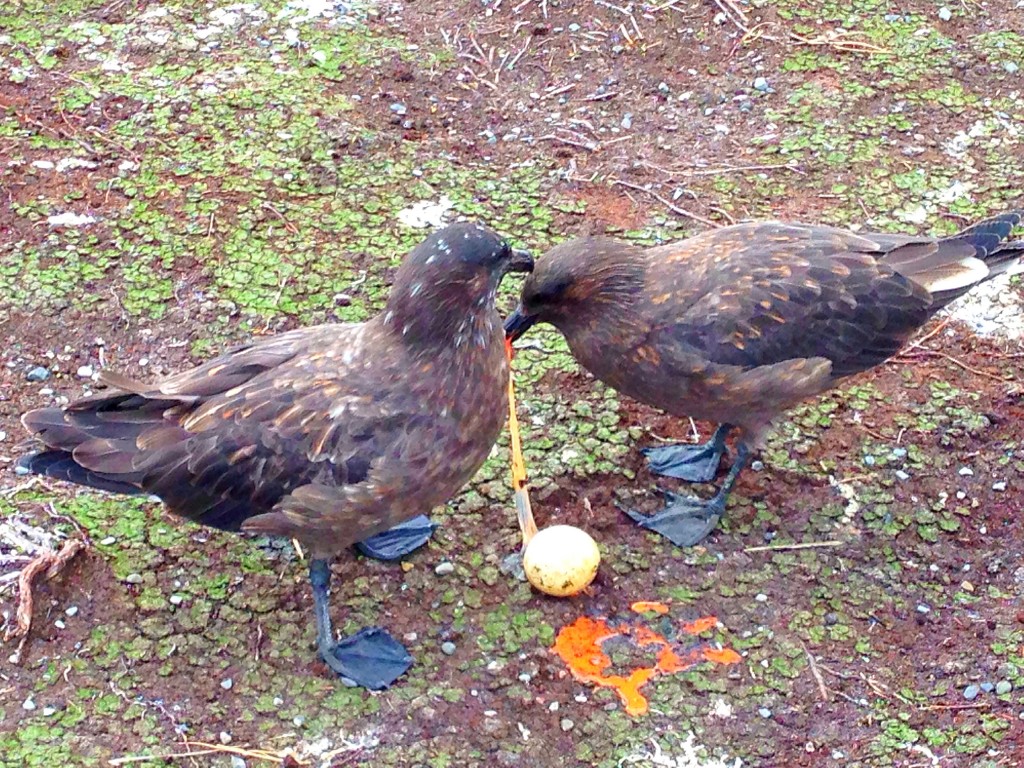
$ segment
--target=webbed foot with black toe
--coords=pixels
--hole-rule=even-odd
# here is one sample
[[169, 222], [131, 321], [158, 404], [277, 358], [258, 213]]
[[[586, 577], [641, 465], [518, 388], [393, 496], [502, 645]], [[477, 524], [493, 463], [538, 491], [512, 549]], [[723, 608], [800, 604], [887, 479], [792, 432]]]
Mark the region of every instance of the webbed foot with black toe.
[[331, 575], [329, 561], [315, 559], [310, 562], [310, 581], [313, 593], [317, 627], [318, 648], [322, 660], [346, 682], [372, 690], [381, 690], [387, 688], [409, 669], [413, 660], [405, 648], [385, 630], [379, 627], [369, 627], [339, 641], [335, 640], [329, 613], [329, 587]]
[[685, 496], [665, 491], [666, 506], [654, 515], [647, 515], [622, 507], [623, 511], [641, 527], [661, 534], [680, 547], [693, 546], [706, 538], [716, 527], [725, 513], [726, 503], [740, 473], [746, 466], [750, 457], [750, 451], [744, 443], [738, 443], [735, 460], [721, 486], [714, 496], [706, 500], [691, 496]]
[[733, 426], [722, 423], [708, 441], [700, 445], [676, 444], [642, 449], [642, 453], [646, 456], [650, 471], [657, 474], [675, 478], [690, 482], [711, 482], [715, 477], [726, 450], [725, 441]]

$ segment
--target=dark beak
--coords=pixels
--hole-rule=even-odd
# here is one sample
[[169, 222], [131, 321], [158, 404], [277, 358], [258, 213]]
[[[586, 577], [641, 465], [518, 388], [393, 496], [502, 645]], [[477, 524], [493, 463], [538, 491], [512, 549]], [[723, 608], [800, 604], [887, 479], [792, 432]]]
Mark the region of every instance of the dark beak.
[[507, 272], [518, 272], [529, 273], [533, 271], [534, 267], [534, 260], [528, 251], [513, 248], [511, 256], [507, 263]]
[[504, 327], [506, 338], [510, 341], [514, 341], [527, 331], [536, 321], [535, 317], [525, 316], [522, 312], [520, 306], [505, 321]]

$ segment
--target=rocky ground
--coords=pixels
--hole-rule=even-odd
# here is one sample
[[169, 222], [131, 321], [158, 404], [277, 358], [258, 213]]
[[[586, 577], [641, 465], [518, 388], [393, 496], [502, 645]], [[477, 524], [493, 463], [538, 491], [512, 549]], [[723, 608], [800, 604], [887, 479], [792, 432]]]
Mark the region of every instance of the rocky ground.
[[[342, 687], [315, 658], [304, 565], [290, 545], [212, 532], [171, 518], [152, 502], [104, 496], [14, 475], [24, 410], [82, 395], [102, 367], [149, 379], [198, 362], [244, 337], [326, 320], [362, 320], [380, 307], [396, 262], [439, 214], [477, 216], [534, 251], [588, 230], [653, 244], [740, 219], [776, 217], [882, 230], [945, 233], [1020, 202], [1024, 181], [1024, 6], [1014, 0], [960, 3], [799, 0], [649, 2], [522, 0], [338, 4], [325, 0], [224, 3], [26, 0], [0, 5], [0, 597], [5, 630], [14, 625], [19, 570], [66, 537], [87, 544], [58, 576], [37, 586], [33, 629], [21, 652], [12, 640], [0, 656], [0, 765], [653, 766], [931, 766], [978, 768], [1024, 765], [1024, 495], [1021, 287], [1007, 280], [927, 327], [913, 347], [887, 365], [789, 414], [738, 488], [724, 526], [701, 547], [685, 552], [632, 526], [613, 502], [654, 503], [638, 448], [692, 429], [618, 396], [580, 372], [556, 335], [543, 331], [514, 364], [538, 522], [579, 524], [598, 539], [605, 559], [591, 593], [573, 600], [544, 599], [498, 567], [518, 543], [504, 440], [470, 487], [432, 517], [442, 525], [431, 543], [399, 565], [341, 555], [332, 607], [344, 632], [379, 622], [407, 643], [417, 664], [383, 694]], [[551, 648], [559, 631], [585, 615], [649, 626], [679, 644], [738, 651], [739, 664], [700, 663], [647, 684], [647, 714], [627, 715], [616, 692], [577, 681]], [[614, 671], [653, 664], [654, 650], [609, 641]], [[669, 613], [631, 611], [637, 600], [666, 602]], [[708, 615], [718, 618], [692, 638], [682, 627]], [[501, 307], [510, 310], [518, 284], [509, 280]]]

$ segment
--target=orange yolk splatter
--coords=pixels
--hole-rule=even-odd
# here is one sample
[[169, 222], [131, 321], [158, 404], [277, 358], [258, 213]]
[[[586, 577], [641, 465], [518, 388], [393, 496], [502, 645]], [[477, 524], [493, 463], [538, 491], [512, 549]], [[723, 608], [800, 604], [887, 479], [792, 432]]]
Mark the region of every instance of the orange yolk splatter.
[[[605, 620], [583, 616], [559, 631], [553, 649], [567, 664], [575, 677], [581, 681], [616, 690], [622, 700], [626, 713], [635, 716], [648, 712], [648, 702], [639, 689], [655, 676], [683, 671], [704, 660], [722, 664], [733, 664], [740, 660], [740, 655], [730, 649], [695, 648], [681, 657], [671, 646], [666, 638], [649, 628], [624, 626], [612, 628]], [[653, 667], [640, 667], [633, 670], [627, 676], [604, 674], [611, 665], [611, 659], [601, 648], [602, 643], [616, 636], [631, 637], [639, 647], [659, 646], [657, 661]], [[684, 627], [688, 633], [693, 626], [707, 627], [716, 625], [718, 619], [707, 617]], [[638, 602], [635, 605], [652, 605]]]
[[669, 606], [664, 603], [655, 601], [637, 601], [630, 606], [633, 611], [638, 613], [651, 612], [655, 612], [662, 615], [667, 614], [669, 610]]
[[695, 620], [682, 626], [683, 631], [692, 635], [697, 635], [715, 627], [718, 622], [717, 618], [712, 616], [707, 616]]

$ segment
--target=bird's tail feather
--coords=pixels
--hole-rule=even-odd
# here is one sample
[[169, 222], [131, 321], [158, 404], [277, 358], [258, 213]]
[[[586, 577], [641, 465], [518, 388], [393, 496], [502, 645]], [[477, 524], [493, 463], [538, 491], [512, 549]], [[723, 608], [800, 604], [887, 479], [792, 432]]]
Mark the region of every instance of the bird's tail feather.
[[163, 412], [172, 403], [148, 400], [136, 394], [117, 393], [90, 398], [71, 405], [67, 409], [43, 408], [28, 412], [22, 418], [23, 425], [43, 443], [43, 450], [21, 458], [19, 466], [30, 472], [106, 491], [131, 494], [140, 493], [139, 483], [143, 476], [142, 468], [134, 464], [140, 445], [152, 440], [164, 428]]
[[938, 309], [966, 293], [975, 286], [1005, 272], [1019, 269], [1024, 252], [1024, 240], [1007, 241], [1013, 230], [1024, 218], [1024, 210], [1015, 210], [977, 223], [949, 237], [938, 240], [910, 242], [894, 249], [884, 257], [884, 261], [900, 273], [927, 289], [933, 296], [933, 309]]
[[17, 467], [32, 473], [112, 493], [139, 495], [145, 493], [140, 488], [134, 485], [86, 468], [76, 462], [71, 452], [60, 450], [44, 450], [38, 453], [22, 456], [17, 463]]

